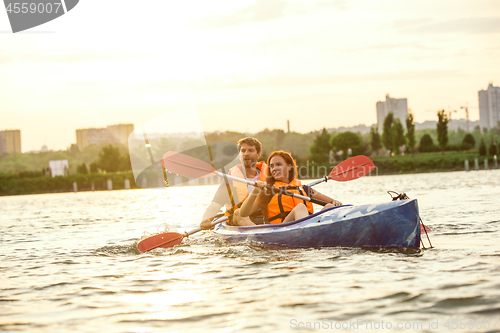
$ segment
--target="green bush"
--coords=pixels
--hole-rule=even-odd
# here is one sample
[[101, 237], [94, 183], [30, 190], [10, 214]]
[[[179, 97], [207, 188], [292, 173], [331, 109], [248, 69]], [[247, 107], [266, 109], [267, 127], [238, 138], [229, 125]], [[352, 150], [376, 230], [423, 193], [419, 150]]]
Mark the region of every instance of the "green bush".
[[92, 182], [95, 190], [107, 190], [107, 180], [111, 178], [113, 185], [113, 189], [124, 189], [124, 185], [125, 179], [129, 179], [131, 188], [138, 188], [134, 180], [132, 172], [123, 172], [121, 173], [95, 174], [77, 174], [66, 176], [62, 176], [50, 177], [44, 176], [32, 178], [23, 178], [18, 175], [0, 174], [0, 195], [38, 194], [43, 193], [48, 193], [69, 192], [73, 191], [73, 183], [76, 182], [78, 191], [88, 191], [92, 190]]
[[483, 138], [481, 138], [481, 141], [479, 147], [479, 155], [482, 156], [486, 156], [487, 150], [485, 143]]
[[435, 146], [431, 137], [429, 134], [425, 134], [420, 140], [419, 151], [423, 153], [426, 152], [433, 152], [438, 150], [436, 146]]

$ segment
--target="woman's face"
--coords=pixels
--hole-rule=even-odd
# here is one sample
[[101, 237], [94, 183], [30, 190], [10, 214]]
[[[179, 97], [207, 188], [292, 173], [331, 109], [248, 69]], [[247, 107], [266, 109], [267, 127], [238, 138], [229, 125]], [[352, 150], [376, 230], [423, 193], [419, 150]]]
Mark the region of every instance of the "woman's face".
[[281, 156], [280, 155], [276, 155], [271, 158], [271, 159], [268, 166], [270, 171], [271, 175], [275, 180], [280, 181], [287, 183], [289, 182], [288, 175], [292, 167], [292, 166], [286, 163], [285, 159]]

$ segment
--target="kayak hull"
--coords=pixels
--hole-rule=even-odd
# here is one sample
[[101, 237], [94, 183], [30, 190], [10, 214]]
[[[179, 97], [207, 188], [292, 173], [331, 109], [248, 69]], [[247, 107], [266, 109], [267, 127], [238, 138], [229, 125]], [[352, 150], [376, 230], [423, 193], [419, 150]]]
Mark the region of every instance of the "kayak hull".
[[214, 233], [219, 240], [230, 243], [234, 243], [248, 240], [271, 245], [280, 245], [294, 247], [396, 247], [416, 248], [420, 247], [421, 231], [417, 199], [392, 201], [385, 203], [354, 206], [340, 206], [319, 212], [299, 220], [281, 224], [250, 226], [229, 226], [225, 222], [215, 226]]

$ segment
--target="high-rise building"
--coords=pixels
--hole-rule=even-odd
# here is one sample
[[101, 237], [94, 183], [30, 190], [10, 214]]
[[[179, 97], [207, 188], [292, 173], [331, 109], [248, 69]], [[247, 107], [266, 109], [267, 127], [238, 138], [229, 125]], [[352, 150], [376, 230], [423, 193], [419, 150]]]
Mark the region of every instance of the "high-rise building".
[[496, 126], [500, 120], [500, 87], [494, 87], [491, 82], [488, 86], [487, 90], [481, 90], [478, 92], [479, 110], [480, 122], [480, 126], [483, 130], [483, 128], [490, 129]]
[[120, 124], [116, 125], [113, 125], [107, 126], [108, 131], [110, 134], [113, 142], [118, 143], [124, 144], [128, 144], [128, 138], [130, 134], [134, 131], [134, 125], [132, 124]]
[[394, 118], [399, 118], [404, 128], [406, 127], [406, 118], [408, 114], [408, 105], [407, 98], [391, 98], [387, 93], [385, 102], [380, 101], [376, 103], [377, 119], [379, 133], [382, 133], [384, 120], [388, 114], [392, 112], [394, 114]]
[[0, 155], [4, 153], [9, 153], [16, 152], [21, 153], [21, 130], [5, 130], [0, 132]]
[[80, 149], [82, 149], [90, 145], [97, 144], [105, 143], [114, 144], [128, 144], [128, 136], [133, 132], [134, 128], [134, 124], [120, 124], [116, 125], [111, 125], [104, 128], [97, 128], [77, 129], [76, 134], [77, 144]]

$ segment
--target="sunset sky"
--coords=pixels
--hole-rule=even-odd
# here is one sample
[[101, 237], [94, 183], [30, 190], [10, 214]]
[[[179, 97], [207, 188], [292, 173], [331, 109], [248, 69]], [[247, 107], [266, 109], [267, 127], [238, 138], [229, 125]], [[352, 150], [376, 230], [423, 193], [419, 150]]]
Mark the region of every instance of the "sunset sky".
[[[317, 129], [362, 124], [371, 125], [376, 122], [375, 102], [385, 99], [387, 93], [396, 98], [406, 97], [417, 122], [436, 119], [436, 111], [441, 108], [458, 110], [454, 118], [465, 118], [461, 105], [477, 106], [477, 91], [486, 88], [489, 82], [500, 85], [500, 0], [462, 1], [414, 1], [378, 0], [291, 1], [269, 0], [245, 1], [183, 1], [149, 0], [142, 1], [82, 0], [73, 10], [53, 21], [21, 33], [12, 34], [6, 11], [0, 8], [0, 129], [21, 129], [23, 151], [38, 150], [45, 144], [51, 149], [65, 149], [76, 140], [75, 129], [126, 123], [140, 124], [169, 111], [191, 105], [210, 117], [202, 124], [205, 130], [256, 132], [265, 128], [285, 128], [289, 118], [292, 131], [307, 132]], [[478, 109], [471, 109], [471, 121], [479, 118]]]

